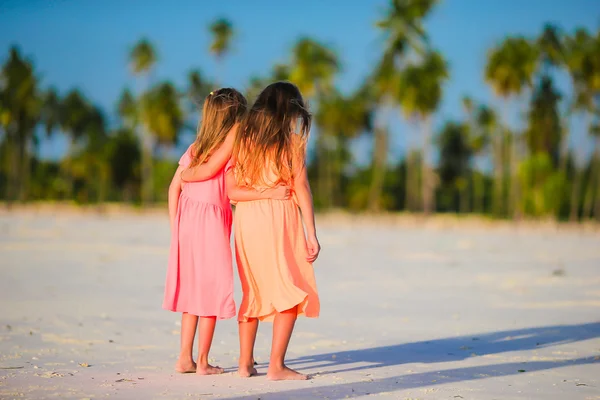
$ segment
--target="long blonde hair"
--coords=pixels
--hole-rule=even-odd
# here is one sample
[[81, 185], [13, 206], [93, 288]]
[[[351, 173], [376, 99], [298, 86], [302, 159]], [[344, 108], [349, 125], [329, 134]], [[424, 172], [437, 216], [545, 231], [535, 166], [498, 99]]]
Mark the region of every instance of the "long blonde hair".
[[304, 163], [305, 149], [312, 118], [298, 88], [290, 82], [276, 82], [266, 87], [260, 94], [240, 125], [234, 149], [236, 179], [239, 185], [245, 186], [264, 185], [265, 170], [271, 163], [279, 182], [292, 183], [293, 173], [299, 165], [294, 163]]
[[192, 160], [189, 167], [196, 166], [206, 162], [213, 152], [222, 145], [229, 132], [235, 124], [240, 122], [246, 111], [247, 106], [247, 102], [244, 96], [239, 92], [232, 88], [223, 88], [212, 92], [208, 95], [204, 102], [202, 114], [202, 119], [199, 125], [197, 136], [192, 146]]

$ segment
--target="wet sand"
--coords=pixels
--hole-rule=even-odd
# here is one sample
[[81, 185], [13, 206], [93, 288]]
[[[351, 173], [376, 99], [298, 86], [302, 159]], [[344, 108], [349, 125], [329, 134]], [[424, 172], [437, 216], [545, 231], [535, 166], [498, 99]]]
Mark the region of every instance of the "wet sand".
[[[184, 399], [338, 399], [373, 396], [394, 399], [600, 399], [600, 235], [597, 229], [558, 228], [552, 225], [483, 224], [468, 220], [460, 221], [407, 219], [322, 217], [318, 223], [323, 252], [315, 265], [322, 305], [320, 319], [299, 319], [288, 355], [289, 365], [313, 376], [306, 382], [268, 382], [265, 376], [270, 344], [270, 324], [261, 324], [256, 348], [260, 376], [247, 380], [235, 375], [238, 350], [236, 321], [219, 322], [211, 356], [215, 363], [228, 369], [225, 375], [208, 377], [175, 374], [173, 368], [178, 351], [180, 315], [160, 310], [168, 250], [169, 230], [166, 213], [95, 213], [21, 209], [0, 213], [0, 398], [63, 398]], [[235, 301], [241, 300], [238, 284]]]

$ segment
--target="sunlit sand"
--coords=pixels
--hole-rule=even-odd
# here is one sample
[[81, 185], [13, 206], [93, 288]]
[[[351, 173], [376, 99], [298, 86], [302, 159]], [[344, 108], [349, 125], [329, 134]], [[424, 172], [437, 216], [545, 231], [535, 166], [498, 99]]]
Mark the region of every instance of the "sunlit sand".
[[[370, 395], [393, 399], [591, 399], [600, 397], [600, 234], [597, 228], [524, 223], [518, 225], [446, 218], [320, 216], [318, 226], [323, 251], [315, 266], [323, 308], [319, 320], [299, 319], [288, 356], [288, 366], [312, 377], [309, 381], [273, 382], [266, 379], [271, 324], [261, 324], [256, 349], [258, 376], [243, 380], [237, 375], [237, 325], [235, 319], [218, 323], [210, 361], [227, 369], [218, 377], [174, 372], [179, 340], [179, 315], [160, 310], [168, 254], [169, 228], [166, 211], [148, 213], [123, 211], [103, 213], [28, 208], [0, 212], [0, 398], [115, 398], [287, 399], [340, 399]], [[240, 300], [240, 289], [236, 285], [236, 302]]]

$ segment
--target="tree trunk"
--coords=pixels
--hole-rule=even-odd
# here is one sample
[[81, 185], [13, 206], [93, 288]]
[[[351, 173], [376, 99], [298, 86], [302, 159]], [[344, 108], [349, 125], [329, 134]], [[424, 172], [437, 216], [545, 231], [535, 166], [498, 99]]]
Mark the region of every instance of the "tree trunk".
[[521, 193], [518, 177], [518, 173], [519, 157], [518, 153], [519, 137], [516, 132], [513, 132], [510, 144], [510, 184], [509, 205], [510, 213], [513, 219], [518, 220], [521, 216], [520, 203], [520, 191]]
[[332, 163], [333, 167], [330, 172], [331, 188], [333, 195], [333, 203], [335, 207], [342, 207], [344, 202], [341, 183], [343, 171], [344, 163], [344, 150], [346, 145], [344, 137], [338, 136], [335, 139], [334, 159], [335, 163]]
[[493, 211], [496, 216], [501, 216], [503, 213], [504, 171], [503, 143], [504, 135], [504, 127], [501, 127], [500, 131], [494, 133], [493, 148], [494, 146], [493, 152], [495, 153], [494, 168], [493, 197]]
[[320, 205], [323, 209], [327, 209], [331, 207], [331, 199], [328, 187], [327, 154], [325, 146], [325, 136], [323, 132], [319, 130], [316, 142], [317, 161], [318, 189], [318, 196]]
[[579, 219], [580, 200], [580, 196], [582, 179], [582, 173], [577, 171], [577, 167], [575, 165], [574, 176], [574, 180], [572, 188], [571, 196], [570, 201], [570, 208], [569, 221], [574, 222]]
[[569, 130], [568, 126], [564, 131], [563, 137], [561, 141], [559, 164], [559, 170], [566, 178], [567, 170], [567, 162], [569, 151], [568, 152]]
[[435, 200], [433, 196], [434, 192], [434, 184], [432, 181], [431, 172], [428, 163], [428, 157], [430, 149], [430, 139], [431, 119], [426, 117], [423, 121], [423, 148], [421, 156], [422, 193], [423, 209], [424, 216], [430, 215], [435, 209]]
[[19, 175], [19, 201], [23, 202], [27, 201], [30, 176], [30, 161], [27, 146], [29, 141], [28, 138], [29, 136], [26, 132], [23, 137], [20, 138], [19, 143], [20, 172]]
[[142, 176], [142, 205], [146, 206], [153, 202], [153, 153], [152, 138], [150, 132], [142, 125], [142, 164], [141, 178]]
[[484, 178], [482, 174], [474, 172], [474, 177], [473, 181], [474, 187], [474, 200], [473, 209], [475, 213], [481, 214], [485, 213], [484, 206], [485, 189], [484, 184], [485, 186]]
[[409, 149], [407, 149], [405, 160], [405, 190], [404, 209], [408, 212], [412, 211], [412, 202], [411, 198], [412, 194], [412, 176], [411, 178], [412, 167], [411, 166], [413, 155]]
[[380, 211], [381, 201], [381, 196], [385, 179], [388, 156], [388, 134], [385, 128], [380, 127], [375, 129], [374, 134], [374, 144], [372, 160], [372, 178], [369, 192], [368, 207], [369, 211]]
[[9, 126], [6, 133], [7, 135], [7, 150], [9, 161], [7, 176], [6, 201], [9, 206], [17, 199], [18, 192], [19, 166], [19, 158], [17, 146], [17, 133], [15, 123]]
[[100, 175], [98, 185], [98, 195], [97, 199], [98, 205], [98, 209], [102, 211], [104, 206], [104, 203], [106, 199], [106, 195], [109, 187], [110, 171], [109, 165], [104, 161], [99, 161], [99, 169]]
[[585, 219], [593, 219], [593, 208], [597, 194], [596, 192], [598, 179], [600, 179], [600, 158], [597, 149], [595, 149], [590, 162], [590, 173], [588, 183], [586, 186], [583, 209], [582, 218]]
[[465, 214], [469, 213], [469, 197], [470, 187], [469, 183], [470, 181], [468, 176], [461, 179], [461, 183], [459, 193], [459, 212]]
[[596, 219], [596, 221], [600, 221], [600, 142], [600, 138], [596, 137], [595, 143], [596, 149], [595, 148], [596, 158], [596, 178], [595, 182], [596, 196], [596, 200], [594, 206], [594, 216]]
[[75, 140], [71, 135], [69, 138], [69, 143], [66, 156], [63, 162], [63, 177], [65, 181], [66, 185], [65, 186], [67, 191], [65, 195], [67, 200], [73, 200], [74, 190], [74, 181], [72, 175], [72, 160], [75, 147]]
[[334, 186], [335, 188], [334, 179], [335, 172], [336, 166], [336, 152], [337, 148], [333, 142], [335, 138], [329, 134], [326, 138], [326, 147], [327, 161], [325, 165], [326, 185], [326, 192], [330, 202], [330, 207], [333, 208], [339, 204], [335, 201], [338, 193], [335, 193]]

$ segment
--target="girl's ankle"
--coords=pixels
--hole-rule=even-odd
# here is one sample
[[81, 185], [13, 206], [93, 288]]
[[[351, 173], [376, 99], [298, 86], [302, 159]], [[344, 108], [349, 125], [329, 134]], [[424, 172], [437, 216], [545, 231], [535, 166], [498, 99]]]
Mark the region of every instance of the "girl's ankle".
[[207, 367], [209, 364], [208, 356], [207, 354], [205, 355], [199, 355], [197, 362], [198, 365], [202, 367]]
[[249, 367], [253, 367], [254, 365], [253, 359], [240, 359], [239, 362], [239, 366]]
[[285, 367], [285, 365], [283, 361], [270, 361], [268, 368], [274, 370], [278, 370], [276, 371], [283, 370]]
[[188, 354], [180, 354], [178, 358], [179, 361], [182, 362], [193, 362], [193, 356]]

